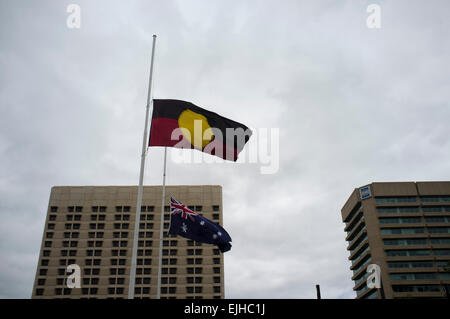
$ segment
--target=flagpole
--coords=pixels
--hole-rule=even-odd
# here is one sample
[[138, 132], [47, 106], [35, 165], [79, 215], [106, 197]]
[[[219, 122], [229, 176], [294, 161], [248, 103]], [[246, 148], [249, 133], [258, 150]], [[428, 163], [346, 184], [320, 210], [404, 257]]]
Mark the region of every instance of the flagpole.
[[[164, 225], [164, 216], [165, 198], [165, 194], [166, 174], [166, 167], [167, 151], [167, 147], [165, 147], [164, 150], [164, 157], [163, 180], [162, 193], [161, 216], [160, 227], [159, 250], [158, 270], [157, 285], [157, 299], [161, 299], [161, 284], [162, 262], [163, 241]], [[169, 250], [169, 254], [170, 256], [170, 252]]]
[[140, 170], [136, 209], [135, 220], [134, 234], [132, 250], [132, 256], [130, 270], [130, 274], [128, 294], [128, 299], [133, 299], [134, 297], [135, 284], [136, 270], [136, 260], [137, 256], [138, 240], [140, 220], [141, 208], [143, 189], [143, 183], [145, 163], [146, 153], [148, 142], [148, 122], [150, 106], [152, 102], [151, 93], [152, 84], [153, 68], [155, 48], [156, 39], [156, 35], [153, 35], [153, 39], [152, 48], [150, 70], [148, 92], [145, 121], [144, 130]]

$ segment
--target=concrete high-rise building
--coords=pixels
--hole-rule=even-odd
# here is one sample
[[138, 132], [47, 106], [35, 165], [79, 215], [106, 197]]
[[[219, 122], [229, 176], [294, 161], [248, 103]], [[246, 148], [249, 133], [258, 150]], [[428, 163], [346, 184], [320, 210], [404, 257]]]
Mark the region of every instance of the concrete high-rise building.
[[[347, 234], [348, 247], [355, 286], [356, 298], [446, 298], [450, 284], [450, 182], [385, 182], [375, 183], [355, 189], [341, 210], [343, 220]], [[370, 264], [377, 264], [381, 271], [381, 289], [369, 288], [366, 282], [369, 274], [366, 267]]]
[[[62, 186], [52, 187], [36, 275], [32, 294], [32, 298], [127, 298], [128, 291], [138, 186], [86, 186], [80, 187]], [[223, 255], [216, 246], [167, 235], [170, 218], [170, 210], [169, 201], [172, 196], [207, 218], [222, 225], [222, 186], [208, 186], [166, 186], [166, 190], [162, 272], [161, 298], [224, 298], [224, 262]], [[157, 293], [157, 282], [162, 191], [162, 186], [144, 186], [141, 212], [135, 287], [135, 298], [155, 298]], [[67, 288], [67, 278], [73, 271], [66, 272], [69, 264], [77, 264], [81, 271], [81, 288]]]

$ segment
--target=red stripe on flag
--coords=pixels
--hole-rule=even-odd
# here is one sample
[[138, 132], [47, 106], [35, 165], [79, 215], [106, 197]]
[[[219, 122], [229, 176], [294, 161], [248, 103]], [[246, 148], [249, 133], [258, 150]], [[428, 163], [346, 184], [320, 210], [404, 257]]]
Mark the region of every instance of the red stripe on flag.
[[150, 135], [149, 146], [167, 146], [171, 147], [176, 145], [182, 138], [178, 140], [172, 140], [171, 137], [172, 133], [175, 129], [179, 128], [178, 120], [169, 118], [153, 118], [151, 124], [151, 131]]

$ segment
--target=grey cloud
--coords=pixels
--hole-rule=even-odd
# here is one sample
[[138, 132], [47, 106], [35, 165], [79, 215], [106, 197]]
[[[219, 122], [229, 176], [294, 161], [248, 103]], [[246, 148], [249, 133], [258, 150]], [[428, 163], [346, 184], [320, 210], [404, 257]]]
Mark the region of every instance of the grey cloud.
[[[0, 270], [0, 298], [29, 298], [35, 272], [50, 187], [54, 185], [137, 185], [152, 33], [158, 34], [153, 93], [155, 97], [185, 99], [256, 128], [280, 128], [280, 171], [273, 175], [261, 175], [257, 164], [168, 164], [168, 184], [222, 184], [224, 194], [224, 222], [233, 239], [233, 248], [225, 257], [226, 297], [231, 298], [315, 298], [315, 284], [320, 283], [325, 298], [354, 298], [340, 208], [355, 187], [375, 181], [406, 180], [450, 180], [449, 78], [448, 3], [444, 1], [379, 1], [382, 9], [382, 29], [370, 30], [365, 27], [367, 2], [316, 1], [260, 1], [257, 7], [253, 1], [127, 1], [78, 1], [82, 9], [82, 26], [80, 30], [68, 30], [65, 25], [67, 2], [47, 1], [32, 2], [2, 1], [0, 5], [0, 211], [5, 220], [0, 226], [2, 264]], [[150, 149], [144, 181], [153, 185], [161, 183], [162, 149]]]

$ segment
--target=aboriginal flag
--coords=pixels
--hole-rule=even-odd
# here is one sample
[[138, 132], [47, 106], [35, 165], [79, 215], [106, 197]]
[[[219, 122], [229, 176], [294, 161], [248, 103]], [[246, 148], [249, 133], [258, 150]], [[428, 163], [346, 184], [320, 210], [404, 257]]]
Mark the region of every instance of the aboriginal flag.
[[248, 127], [242, 124], [229, 119], [185, 101], [168, 99], [153, 99], [153, 111], [150, 134], [149, 146], [166, 146], [179, 148], [196, 149], [209, 154], [228, 160], [236, 161], [240, 153], [249, 139], [252, 133]]

